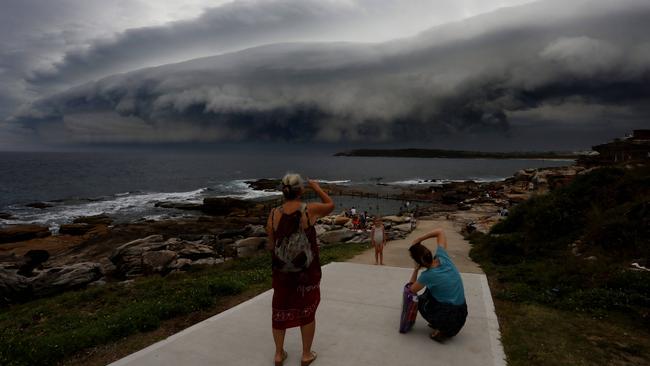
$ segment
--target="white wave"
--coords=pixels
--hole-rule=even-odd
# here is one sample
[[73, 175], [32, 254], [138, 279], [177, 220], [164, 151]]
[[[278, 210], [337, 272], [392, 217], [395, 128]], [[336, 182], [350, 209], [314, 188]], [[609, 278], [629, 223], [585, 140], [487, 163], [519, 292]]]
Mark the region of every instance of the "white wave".
[[152, 208], [153, 203], [160, 201], [171, 201], [193, 203], [202, 203], [203, 194], [208, 188], [202, 188], [197, 190], [186, 192], [169, 192], [145, 193], [129, 195], [115, 195], [113, 199], [77, 204], [61, 205], [50, 208], [43, 212], [33, 213], [27, 213], [20, 215], [22, 219], [9, 221], [8, 224], [24, 224], [28, 223], [35, 224], [48, 225], [51, 231], [56, 232], [60, 224], [67, 223], [78, 217], [105, 214], [111, 215], [116, 214], [136, 214]]
[[328, 184], [346, 184], [351, 182], [351, 180], [328, 180], [321, 179], [317, 180], [319, 183]]
[[441, 182], [437, 180], [417, 179], [407, 179], [409, 180], [405, 180], [390, 182], [389, 182], [385, 184], [394, 185], [439, 185], [442, 183]]
[[215, 197], [225, 197], [242, 199], [249, 200], [268, 197], [280, 196], [282, 192], [276, 191], [256, 190], [250, 187], [246, 182], [251, 180], [237, 180], [226, 183], [222, 186], [229, 192]]

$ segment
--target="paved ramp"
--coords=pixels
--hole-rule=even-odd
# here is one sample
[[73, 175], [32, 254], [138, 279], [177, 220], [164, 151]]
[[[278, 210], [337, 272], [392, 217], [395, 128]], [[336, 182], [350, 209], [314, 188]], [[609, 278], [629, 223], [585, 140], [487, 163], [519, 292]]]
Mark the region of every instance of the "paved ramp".
[[[362, 366], [393, 365], [496, 365], [505, 365], [503, 349], [499, 340], [499, 329], [486, 277], [482, 274], [462, 273], [464, 283], [469, 315], [465, 326], [457, 336], [441, 345], [428, 338], [429, 328], [420, 316], [409, 334], [400, 334], [398, 330], [402, 288], [411, 275], [411, 269], [348, 263], [333, 263], [323, 267], [322, 300], [317, 315], [317, 329], [313, 348], [319, 355], [313, 366], [355, 365]], [[274, 351], [271, 329], [271, 290], [114, 363], [111, 365], [271, 365]], [[301, 348], [299, 328], [287, 331], [285, 347], [290, 356], [284, 365], [299, 365]]]

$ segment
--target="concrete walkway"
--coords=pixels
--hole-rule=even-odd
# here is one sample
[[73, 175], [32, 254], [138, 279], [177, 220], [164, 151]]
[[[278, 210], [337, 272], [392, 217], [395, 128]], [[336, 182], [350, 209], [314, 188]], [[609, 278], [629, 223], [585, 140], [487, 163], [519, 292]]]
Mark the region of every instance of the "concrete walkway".
[[[486, 278], [475, 264], [468, 262], [466, 243], [455, 236], [455, 232], [443, 222], [422, 221], [408, 239], [389, 243], [385, 262], [394, 266], [380, 266], [356, 263], [332, 263], [323, 267], [323, 279], [321, 285], [321, 304], [316, 315], [317, 327], [313, 348], [319, 355], [313, 366], [356, 365], [362, 366], [393, 365], [505, 365], [505, 357], [499, 338], [499, 328]], [[254, 298], [116, 362], [111, 365], [271, 365], [274, 349], [270, 326], [272, 289]], [[465, 326], [456, 337], [440, 345], [428, 338], [429, 329], [420, 316], [411, 332], [404, 334], [398, 333], [402, 288], [410, 277], [412, 264], [406, 249], [414, 237], [435, 227], [448, 229], [449, 251], [461, 271], [475, 273], [462, 273], [469, 315]], [[290, 355], [285, 365], [299, 365], [301, 349], [300, 333], [298, 328], [287, 331], [285, 348]], [[355, 258], [354, 262], [374, 263], [374, 258], [365, 253]], [[434, 250], [436, 244], [424, 243]]]
[[[408, 235], [405, 239], [392, 241], [388, 242], [384, 249], [384, 265], [391, 266], [409, 268], [413, 268], [413, 262], [408, 253], [408, 249], [415, 239], [437, 228], [442, 228], [447, 236], [448, 246], [448, 253], [461, 273], [483, 273], [479, 266], [469, 258], [469, 253], [470, 245], [456, 229], [451, 221], [447, 220], [420, 220], [417, 224], [416, 229]], [[364, 264], [375, 264], [374, 248], [371, 249], [351, 259], [350, 262]], [[433, 251], [437, 248], [436, 239], [428, 239], [422, 243]]]

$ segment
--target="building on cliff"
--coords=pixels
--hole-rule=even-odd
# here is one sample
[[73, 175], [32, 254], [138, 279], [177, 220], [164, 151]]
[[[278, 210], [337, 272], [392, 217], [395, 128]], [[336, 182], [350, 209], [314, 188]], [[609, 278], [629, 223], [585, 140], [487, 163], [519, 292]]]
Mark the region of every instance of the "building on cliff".
[[632, 135], [620, 139], [616, 139], [609, 143], [594, 146], [591, 148], [599, 154], [585, 157], [582, 162], [589, 164], [615, 164], [631, 162], [635, 162], [650, 161], [650, 130], [644, 129], [642, 130], [634, 130]]

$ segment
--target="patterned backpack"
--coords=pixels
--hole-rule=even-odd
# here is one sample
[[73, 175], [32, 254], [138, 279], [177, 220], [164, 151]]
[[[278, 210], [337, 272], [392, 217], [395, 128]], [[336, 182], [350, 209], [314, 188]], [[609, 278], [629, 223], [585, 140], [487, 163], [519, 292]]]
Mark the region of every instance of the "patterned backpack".
[[[306, 204], [302, 203], [300, 210], [300, 216], [296, 215], [296, 220], [293, 232], [289, 235], [284, 237], [280, 242], [276, 242], [274, 249], [274, 253], [279, 262], [276, 268], [283, 272], [298, 272], [306, 270], [310, 265], [314, 257], [309, 240], [301, 224], [301, 220], [304, 212], [306, 215]], [[282, 212], [282, 206], [278, 209]]]

